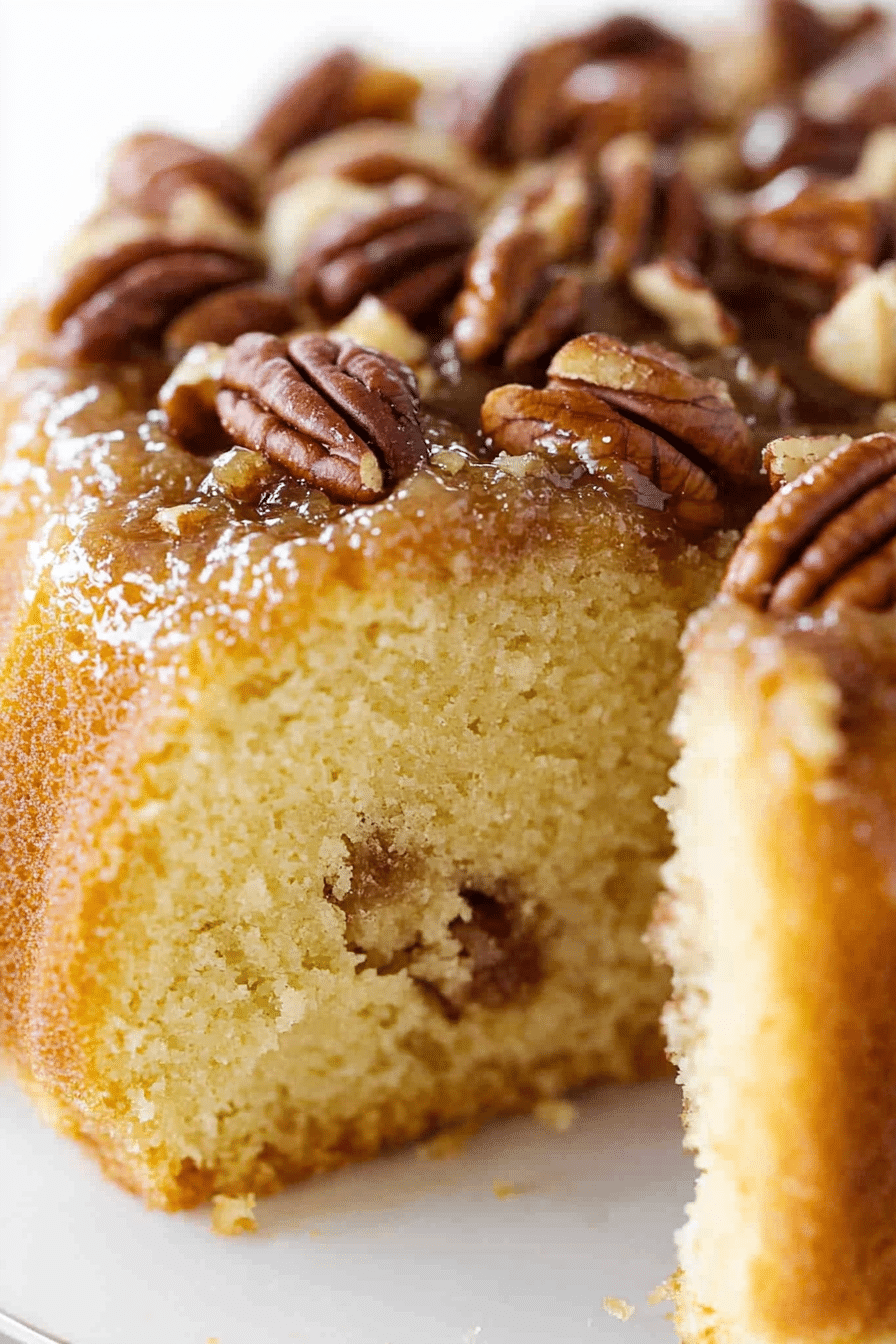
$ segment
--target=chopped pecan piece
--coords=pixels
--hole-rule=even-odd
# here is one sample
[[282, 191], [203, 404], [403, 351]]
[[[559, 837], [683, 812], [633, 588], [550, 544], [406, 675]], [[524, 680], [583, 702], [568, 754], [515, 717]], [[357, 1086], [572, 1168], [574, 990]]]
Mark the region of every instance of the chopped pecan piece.
[[896, 397], [896, 264], [889, 262], [874, 271], [860, 271], [828, 312], [813, 323], [810, 332], [808, 349], [811, 362], [832, 380], [861, 395], [885, 398]]
[[208, 192], [246, 220], [254, 219], [256, 212], [255, 192], [247, 176], [225, 157], [171, 135], [148, 132], [134, 135], [123, 142], [114, 153], [108, 173], [109, 191], [114, 198], [150, 214], [166, 216], [179, 194], [186, 190], [199, 188]]
[[540, 169], [512, 189], [482, 234], [469, 258], [464, 286], [455, 305], [453, 335], [461, 359], [474, 363], [493, 355], [503, 347], [503, 362], [508, 368], [535, 361], [551, 353], [575, 328], [581, 315], [582, 284], [577, 275], [558, 273], [555, 265], [581, 252], [586, 238], [591, 207], [591, 182], [582, 162], [570, 158]]
[[769, 441], [762, 450], [762, 463], [772, 488], [776, 490], [793, 481], [805, 471], [835, 450], [851, 442], [852, 436], [844, 433], [806, 436], [785, 436]]
[[792, 482], [779, 490], [757, 514], [730, 563], [722, 590], [756, 606], [782, 615], [844, 603], [878, 611], [893, 604], [896, 590], [896, 435], [874, 434], [840, 446]]
[[820, 182], [807, 185], [786, 203], [764, 209], [762, 192], [758, 194], [755, 205], [740, 226], [740, 240], [746, 252], [756, 259], [809, 276], [822, 282], [835, 283], [846, 270], [857, 265], [874, 265], [884, 241], [884, 216], [878, 203], [863, 197], [848, 194], [836, 186]]
[[308, 302], [326, 319], [336, 319], [348, 313], [365, 294], [372, 293], [408, 319], [426, 313], [448, 298], [459, 284], [473, 235], [469, 215], [455, 195], [433, 191], [414, 192], [410, 200], [397, 192], [374, 214], [337, 216], [323, 225], [308, 241], [294, 277], [297, 298]]
[[733, 405], [723, 383], [697, 378], [684, 370], [674, 357], [637, 347], [631, 348], [611, 337], [592, 334], [572, 340], [557, 353], [549, 368], [549, 383], [543, 391], [514, 384], [493, 390], [482, 406], [482, 429], [498, 449], [511, 454], [544, 451], [578, 456], [591, 471], [601, 459], [614, 458], [626, 463], [656, 488], [656, 507], [667, 507], [682, 524], [703, 529], [719, 526], [724, 518], [718, 488], [708, 471], [714, 469], [734, 481], [751, 479], [754, 473], [749, 429]]
[[177, 360], [192, 346], [201, 342], [213, 342], [222, 346], [231, 344], [238, 336], [251, 331], [280, 335], [296, 326], [296, 317], [292, 305], [276, 291], [262, 284], [245, 284], [213, 292], [185, 309], [166, 327], [164, 341], [166, 355]]
[[370, 65], [349, 49], [338, 49], [325, 56], [286, 87], [265, 113], [246, 141], [247, 157], [267, 167], [275, 166], [291, 151], [349, 122], [369, 118], [404, 120], [409, 117], [421, 87], [417, 79], [402, 72]]
[[55, 334], [55, 347], [58, 357], [78, 362], [97, 362], [127, 358], [136, 348], [157, 342], [165, 328], [184, 309], [211, 292], [248, 281], [258, 275], [258, 264], [249, 258], [199, 245], [177, 244], [162, 238], [150, 238], [123, 246], [113, 253], [91, 258], [68, 274], [48, 310], [48, 325]]
[[685, 347], [701, 347], [718, 350], [736, 343], [740, 329], [737, 322], [728, 314], [716, 295], [694, 268], [686, 263], [661, 258], [656, 261], [634, 269], [630, 277], [630, 286], [637, 299], [647, 308], [661, 316], [666, 322], [675, 340]]
[[362, 504], [380, 499], [424, 458], [428, 450], [419, 425], [419, 400], [414, 376], [406, 366], [388, 356], [362, 347], [350, 340], [339, 341], [320, 335], [302, 335], [287, 343], [272, 336], [252, 333], [239, 337], [228, 352], [216, 404], [222, 423], [236, 444], [259, 451], [292, 474], [320, 488], [336, 500]]
[[203, 456], [210, 455], [228, 448], [230, 441], [222, 427], [216, 410], [215, 399], [220, 386], [226, 352], [222, 346], [212, 343], [193, 346], [174, 368], [158, 394], [158, 405], [164, 415], [166, 427], [170, 434], [192, 453]]

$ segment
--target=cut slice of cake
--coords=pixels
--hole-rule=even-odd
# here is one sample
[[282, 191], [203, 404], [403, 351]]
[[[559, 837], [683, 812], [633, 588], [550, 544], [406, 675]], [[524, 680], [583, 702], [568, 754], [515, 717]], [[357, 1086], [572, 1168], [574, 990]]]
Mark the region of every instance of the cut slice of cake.
[[[2, 992], [5, 1041], [25, 1080], [55, 1122], [91, 1141], [110, 1172], [155, 1204], [175, 1208], [219, 1192], [262, 1191], [447, 1123], [528, 1105], [595, 1077], [642, 1078], [664, 1067], [656, 1019], [668, 985], [641, 943], [669, 840], [653, 801], [672, 760], [668, 736], [683, 620], [715, 591], [729, 542], [706, 527], [699, 543], [683, 535], [716, 487], [667, 442], [656, 481], [672, 502], [665, 514], [638, 503], [632, 442], [666, 442], [612, 409], [614, 357], [657, 375], [663, 365], [604, 339], [575, 342], [556, 359], [555, 392], [509, 387], [492, 392], [493, 461], [475, 454], [461, 432], [421, 411], [410, 369], [345, 337], [244, 335], [196, 374], [196, 351], [162, 390], [170, 419], [142, 403], [129, 368], [60, 371], [40, 366], [44, 328], [26, 313], [14, 335], [18, 358], [5, 461], [6, 545], [20, 557], [21, 587], [6, 599], [2, 686]], [[668, 367], [680, 421], [698, 392], [696, 437], [714, 413], [722, 455], [750, 440], [724, 389]], [[174, 432], [190, 395], [198, 406], [212, 382], [221, 422], [245, 444], [202, 457], [182, 446]], [[545, 399], [538, 433], [515, 406], [521, 393]], [[575, 401], [576, 454], [561, 410]], [[589, 431], [603, 463], [582, 468]]]
[[896, 1330], [896, 1095], [896, 884], [896, 633], [891, 612], [896, 591], [896, 438], [881, 434], [858, 440], [791, 439], [770, 454], [776, 473], [787, 482], [758, 515], [732, 561], [722, 595], [690, 625], [686, 643], [685, 689], [674, 726], [683, 747], [669, 808], [679, 852], [666, 871], [671, 891], [657, 918], [656, 937], [674, 969], [674, 992], [664, 1019], [685, 1090], [685, 1127], [699, 1170], [696, 1197], [681, 1236], [676, 1319], [684, 1341], [890, 1340]]

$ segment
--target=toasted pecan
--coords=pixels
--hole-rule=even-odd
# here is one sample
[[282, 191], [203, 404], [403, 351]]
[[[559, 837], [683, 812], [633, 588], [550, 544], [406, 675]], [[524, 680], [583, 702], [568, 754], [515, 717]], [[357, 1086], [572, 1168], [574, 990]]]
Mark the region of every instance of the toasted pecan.
[[564, 157], [534, 171], [509, 190], [501, 205], [480, 236], [468, 260], [464, 284], [454, 309], [453, 337], [460, 356], [466, 363], [486, 359], [503, 348], [503, 362], [509, 368], [538, 360], [549, 354], [574, 330], [581, 316], [582, 279], [556, 267], [582, 251], [588, 236], [592, 202], [592, 183], [585, 165], [575, 157]]
[[249, 159], [268, 169], [280, 163], [290, 152], [347, 123], [367, 118], [404, 120], [410, 116], [421, 87], [419, 80], [405, 72], [381, 67], [365, 61], [351, 49], [339, 48], [323, 57], [284, 88], [263, 115], [246, 140], [245, 151]]
[[166, 215], [175, 199], [183, 190], [200, 188], [208, 192], [245, 219], [252, 220], [256, 213], [255, 193], [251, 182], [244, 172], [228, 159], [183, 139], [162, 133], [145, 132], [131, 136], [119, 145], [113, 155], [108, 172], [108, 186], [113, 198], [154, 215]]
[[720, 525], [724, 516], [718, 488], [709, 471], [714, 469], [733, 481], [750, 479], [754, 468], [749, 430], [720, 382], [698, 378], [684, 370], [674, 357], [637, 347], [631, 348], [612, 337], [591, 334], [572, 340], [557, 353], [549, 368], [549, 383], [543, 391], [512, 384], [492, 391], [482, 406], [482, 428], [498, 449], [513, 454], [535, 451], [577, 455], [591, 471], [601, 458], [614, 458], [627, 463], [656, 487], [670, 512], [684, 525], [709, 529]]
[[292, 306], [287, 299], [269, 286], [250, 283], [212, 292], [182, 311], [166, 328], [164, 338], [165, 353], [171, 358], [177, 359], [192, 346], [201, 342], [213, 342], [220, 345], [229, 345], [240, 335], [252, 331], [280, 335], [296, 326], [296, 316]]
[[276, 97], [247, 137], [246, 147], [250, 155], [268, 167], [280, 162], [290, 151], [348, 121], [352, 94], [361, 74], [362, 62], [355, 52], [345, 47], [327, 54], [288, 84]]
[[896, 435], [876, 434], [851, 441], [835, 449], [792, 482], [782, 487], [755, 516], [730, 564], [722, 590], [754, 606], [784, 615], [844, 603], [876, 610], [892, 605], [896, 590]]
[[[456, 130], [467, 143], [490, 162], [505, 165], [541, 158], [579, 138], [594, 139], [597, 122], [602, 142], [624, 130], [677, 128], [692, 117], [693, 104], [687, 75], [688, 49], [682, 41], [646, 19], [625, 14], [581, 33], [531, 47], [515, 57], [488, 89], [468, 93], [462, 102]], [[683, 123], [678, 99], [679, 85], [686, 89], [687, 108]], [[589, 77], [595, 64], [600, 62], [596, 81]], [[581, 70], [585, 76], [578, 91], [575, 82]]]
[[243, 283], [257, 276], [259, 266], [246, 256], [158, 239], [128, 245], [103, 258], [93, 258], [67, 277], [49, 310], [48, 324], [55, 333], [55, 351], [60, 358], [83, 363], [127, 358], [136, 348], [158, 341], [167, 326], [182, 310], [214, 291]]
[[335, 500], [362, 504], [382, 498], [396, 482], [409, 474], [428, 451], [419, 423], [419, 400], [413, 372], [397, 360], [346, 340], [334, 340], [318, 334], [298, 336], [288, 343], [256, 332], [239, 337], [227, 354], [216, 404], [223, 425], [237, 444], [263, 453], [292, 474], [326, 491]]
[[612, 336], [592, 332], [568, 343], [557, 353], [548, 370], [553, 385], [578, 386], [584, 384], [622, 413], [639, 418], [684, 444], [732, 481], [747, 482], [755, 480], [758, 464], [749, 427], [737, 409], [723, 381], [695, 376], [677, 358], [655, 347], [629, 346]]
[[818, 182], [809, 184], [786, 203], [767, 209], [763, 207], [761, 192], [754, 207], [747, 215], [740, 228], [740, 240], [747, 253], [758, 260], [806, 275], [822, 282], [833, 284], [849, 269], [858, 265], [873, 265], [877, 259], [885, 236], [883, 211], [877, 202], [857, 195], [849, 195], [827, 183]]
[[381, 210], [363, 215], [338, 215], [328, 221], [309, 239], [293, 278], [297, 297], [310, 303], [325, 319], [337, 319], [347, 314], [365, 294], [372, 293], [408, 318], [425, 313], [450, 295], [460, 282], [466, 256], [473, 239], [469, 214], [454, 194], [431, 190], [416, 193], [408, 200], [404, 194], [387, 198]]

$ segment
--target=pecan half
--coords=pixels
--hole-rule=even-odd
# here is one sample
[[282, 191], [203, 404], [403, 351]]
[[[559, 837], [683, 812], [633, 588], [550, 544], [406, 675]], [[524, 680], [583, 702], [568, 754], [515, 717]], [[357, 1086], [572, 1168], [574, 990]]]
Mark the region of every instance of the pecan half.
[[185, 190], [199, 188], [208, 192], [246, 220], [254, 219], [256, 212], [255, 192], [247, 176], [228, 159], [182, 139], [162, 133], [146, 132], [129, 137], [116, 150], [109, 166], [108, 185], [113, 198], [153, 215], [167, 215], [177, 196]]
[[350, 49], [337, 49], [302, 73], [279, 94], [246, 140], [245, 147], [248, 158], [267, 167], [278, 164], [291, 151], [349, 122], [369, 118], [405, 120], [410, 116], [421, 87], [419, 80], [403, 72], [379, 67], [366, 62]]
[[372, 293], [409, 319], [430, 311], [453, 293], [459, 283], [473, 234], [468, 213], [454, 194], [431, 191], [414, 192], [411, 198], [396, 191], [376, 214], [342, 215], [328, 221], [308, 241], [294, 276], [295, 293], [327, 319], [337, 319], [347, 314], [365, 294]]
[[740, 331], [737, 322], [729, 315], [699, 269], [708, 252], [710, 229], [699, 190], [683, 167], [669, 168], [660, 162], [651, 139], [641, 134], [622, 135], [605, 148], [600, 159], [600, 180], [606, 203], [604, 219], [596, 239], [595, 274], [606, 283], [626, 280], [634, 296], [645, 307], [662, 317], [680, 344], [720, 349], [735, 342]]
[[875, 6], [867, 5], [842, 15], [831, 17], [802, 0], [766, 0], [766, 20], [775, 51], [778, 78], [787, 83], [798, 83], [828, 62], [859, 35], [880, 25], [884, 17], [883, 12]]
[[763, 192], [758, 193], [753, 206], [741, 225], [739, 233], [741, 243], [747, 253], [758, 260], [806, 275], [825, 283], [835, 283], [844, 272], [857, 265], [873, 265], [879, 256], [885, 236], [883, 211], [877, 202], [847, 193], [835, 185], [819, 182], [808, 184], [786, 203], [765, 208]]
[[68, 274], [47, 312], [48, 328], [56, 333], [55, 350], [60, 358], [77, 362], [98, 362], [127, 358], [136, 348], [157, 342], [165, 328], [183, 310], [210, 292], [245, 282], [258, 275], [259, 265], [247, 257], [199, 245], [177, 244], [162, 238], [150, 238], [126, 245], [104, 256], [90, 258]]
[[730, 563], [722, 590], [759, 608], [784, 615], [843, 603], [880, 611], [896, 601], [896, 435], [875, 434], [841, 445], [791, 483], [780, 489], [757, 514]]
[[569, 79], [564, 91], [569, 117], [574, 127], [573, 139], [587, 154], [596, 152], [618, 135], [642, 130], [662, 142], [675, 138], [700, 121], [690, 70], [665, 59], [594, 61], [582, 66]]
[[750, 479], [753, 471], [749, 429], [734, 407], [724, 385], [715, 380], [700, 379], [685, 371], [673, 356], [637, 347], [630, 348], [612, 337], [590, 334], [567, 343], [552, 360], [546, 389], [509, 385], [490, 392], [482, 407], [482, 429], [498, 449], [514, 455], [538, 450], [577, 456], [591, 471], [601, 459], [621, 459], [655, 487], [655, 507], [666, 507], [683, 525], [704, 529], [720, 526], [724, 515], [717, 486], [709, 472], [714, 469], [734, 480]]
[[718, 379], [696, 377], [678, 357], [657, 347], [628, 346], [613, 336], [593, 333], [572, 340], [557, 353], [548, 370], [553, 385], [586, 386], [622, 413], [643, 419], [680, 442], [731, 480], [745, 483], [755, 480], [758, 464], [749, 427], [738, 411], [724, 382]]
[[358, 80], [362, 66], [360, 58], [351, 49], [338, 49], [328, 54], [298, 76], [278, 95], [247, 138], [246, 147], [250, 155], [267, 165], [276, 164], [291, 150], [338, 127], [348, 119], [352, 92]]
[[167, 327], [164, 334], [165, 353], [172, 359], [178, 359], [192, 346], [201, 342], [211, 342], [225, 346], [231, 344], [238, 336], [251, 331], [280, 335], [296, 326], [297, 320], [292, 305], [276, 291], [262, 284], [246, 284], [212, 292], [181, 312]]
[[592, 189], [588, 172], [578, 159], [565, 159], [538, 170], [511, 189], [471, 252], [462, 289], [454, 309], [453, 336], [459, 355], [466, 362], [476, 362], [493, 355], [503, 347], [503, 363], [510, 368], [542, 359], [576, 328], [581, 315], [582, 282], [576, 275], [556, 271], [556, 265], [582, 250], [587, 234]]
[[[653, 96], [666, 72], [684, 72], [688, 59], [688, 47], [668, 32], [638, 16], [621, 16], [580, 34], [532, 47], [516, 57], [490, 88], [462, 100], [457, 132], [475, 151], [494, 164], [505, 165], [541, 158], [584, 134], [593, 139], [595, 120], [604, 123], [604, 141], [624, 129], [660, 129], [653, 123], [657, 114], [662, 125], [679, 124], [678, 110], [670, 119], [669, 110], [676, 101], [668, 83]], [[601, 70], [592, 69], [595, 62], [604, 63]], [[578, 73], [584, 66], [583, 77], [577, 86]], [[688, 117], [693, 106], [689, 97]]]
[[216, 403], [221, 422], [236, 444], [259, 451], [295, 476], [321, 488], [335, 500], [364, 504], [382, 498], [395, 483], [409, 474], [428, 452], [419, 423], [419, 401], [414, 374], [399, 361], [346, 340], [338, 341], [318, 334], [297, 336], [288, 343], [271, 336], [253, 332], [238, 338], [228, 351]]

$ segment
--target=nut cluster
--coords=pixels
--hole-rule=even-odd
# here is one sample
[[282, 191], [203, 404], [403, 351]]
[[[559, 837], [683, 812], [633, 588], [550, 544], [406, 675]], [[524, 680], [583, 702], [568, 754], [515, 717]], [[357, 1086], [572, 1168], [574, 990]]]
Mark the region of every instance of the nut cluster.
[[[457, 414], [467, 424], [467, 393], [491, 386], [482, 408], [482, 428], [496, 450], [572, 454], [590, 470], [609, 456], [653, 490], [645, 495], [689, 527], [711, 527], [723, 520], [732, 489], [748, 495], [755, 486], [754, 448], [785, 431], [825, 436], [894, 423], [861, 399], [896, 399], [896, 51], [873, 7], [831, 17], [802, 0], [768, 0], [753, 51], [732, 64], [723, 44], [703, 54], [647, 19], [624, 16], [521, 52], [493, 81], [443, 94], [345, 48], [330, 52], [288, 84], [232, 153], [218, 153], [159, 131], [131, 136], [111, 160], [106, 203], [83, 231], [45, 315], [55, 358], [75, 365], [148, 359], [159, 393], [169, 430], [198, 455], [231, 454], [219, 471], [239, 501], [286, 471], [351, 504], [380, 498], [425, 455], [418, 396], [443, 410], [458, 379]], [[650, 343], [658, 339], [695, 354], [693, 364]], [[501, 370], [516, 370], [521, 382], [497, 387]], [[547, 386], [523, 386], [547, 367]]]
[[842, 444], [790, 483], [783, 486], [757, 514], [729, 566], [724, 585], [725, 592], [762, 609], [783, 615], [844, 605], [882, 611], [896, 603], [896, 435], [876, 434]]

